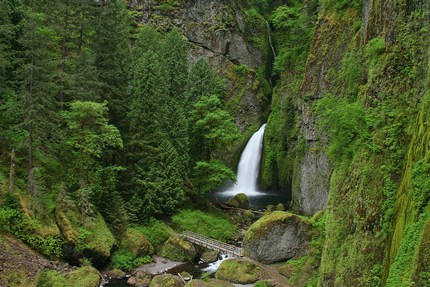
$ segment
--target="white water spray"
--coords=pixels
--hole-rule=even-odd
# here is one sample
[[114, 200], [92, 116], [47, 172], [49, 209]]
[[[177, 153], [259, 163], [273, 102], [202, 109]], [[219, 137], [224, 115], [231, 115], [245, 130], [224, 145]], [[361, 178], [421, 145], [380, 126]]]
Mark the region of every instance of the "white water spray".
[[221, 258], [214, 262], [210, 263], [209, 263], [208, 267], [207, 267], [201, 270], [204, 272], [207, 272], [211, 274], [215, 273], [219, 267], [222, 262], [227, 259], [231, 258], [231, 257], [225, 254], [221, 254]]
[[260, 161], [262, 152], [264, 131], [266, 124], [265, 124], [251, 137], [242, 153], [238, 167], [237, 177], [237, 181], [231, 190], [223, 192], [223, 194], [233, 196], [238, 193], [244, 193], [248, 196], [262, 195], [264, 193], [257, 191], [257, 183], [260, 165]]

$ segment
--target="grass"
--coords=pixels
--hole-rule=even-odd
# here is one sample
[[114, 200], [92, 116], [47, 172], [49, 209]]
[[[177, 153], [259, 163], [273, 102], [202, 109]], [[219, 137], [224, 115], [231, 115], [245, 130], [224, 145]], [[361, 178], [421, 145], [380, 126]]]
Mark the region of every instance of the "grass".
[[213, 215], [205, 213], [201, 211], [197, 210], [184, 210], [172, 217], [172, 223], [179, 231], [183, 231], [187, 230], [225, 242], [229, 239], [233, 238], [237, 231], [237, 229], [228, 219]]

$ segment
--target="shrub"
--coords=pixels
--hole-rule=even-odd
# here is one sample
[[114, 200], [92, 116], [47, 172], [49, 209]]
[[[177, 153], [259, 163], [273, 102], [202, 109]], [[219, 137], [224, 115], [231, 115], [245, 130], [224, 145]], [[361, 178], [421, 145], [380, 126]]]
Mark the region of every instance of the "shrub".
[[169, 227], [161, 221], [153, 219], [151, 219], [147, 225], [137, 227], [146, 237], [150, 242], [154, 248], [163, 244], [170, 236], [172, 232], [171, 231]]
[[38, 250], [46, 256], [51, 258], [61, 256], [62, 248], [63, 241], [59, 237], [55, 236], [44, 236], [33, 234], [34, 222], [28, 217], [22, 214], [20, 211], [6, 207], [4, 208], [0, 208], [0, 231], [8, 232], [14, 235], [18, 238], [26, 243], [32, 248]]
[[140, 266], [144, 264], [150, 263], [152, 262], [152, 258], [150, 256], [138, 257], [136, 259], [132, 253], [120, 250], [114, 253], [111, 258], [111, 267], [120, 269], [125, 271], [129, 271]]

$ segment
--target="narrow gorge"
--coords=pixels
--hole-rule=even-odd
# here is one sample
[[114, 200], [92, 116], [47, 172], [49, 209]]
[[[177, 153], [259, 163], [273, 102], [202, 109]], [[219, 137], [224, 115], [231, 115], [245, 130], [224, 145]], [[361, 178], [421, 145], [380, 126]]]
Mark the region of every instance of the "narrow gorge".
[[[0, 286], [93, 287], [114, 284], [157, 287], [196, 286], [261, 286], [323, 287], [336, 286], [391, 287], [430, 286], [430, 45], [430, 0], [272, 0], [151, 0], [55, 1], [0, 0]], [[180, 234], [187, 231], [243, 248], [246, 257], [217, 261], [221, 254], [190, 243]], [[186, 262], [196, 274], [166, 274], [178, 262]], [[220, 270], [204, 274], [203, 267], [215, 261]], [[272, 197], [257, 204], [254, 200], [263, 194]], [[188, 283], [181, 279], [196, 276]]]

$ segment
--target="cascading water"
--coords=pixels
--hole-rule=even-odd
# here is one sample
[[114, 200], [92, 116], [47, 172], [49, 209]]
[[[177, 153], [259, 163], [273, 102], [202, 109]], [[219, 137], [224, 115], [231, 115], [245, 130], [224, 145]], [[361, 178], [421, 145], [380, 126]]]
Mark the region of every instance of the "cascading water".
[[258, 191], [257, 187], [257, 183], [260, 165], [260, 161], [262, 152], [263, 141], [264, 131], [266, 124], [264, 124], [250, 139], [247, 144], [241, 156], [240, 161], [238, 167], [237, 177], [237, 181], [233, 188], [222, 193], [226, 195], [234, 195], [238, 193], [245, 193], [248, 197], [251, 196], [261, 195], [262, 193]]
[[202, 269], [203, 272], [208, 272], [208, 273], [212, 274], [216, 272], [218, 268], [224, 260], [232, 258], [225, 254], [221, 254], [221, 258], [214, 262], [209, 264], [207, 268]]

